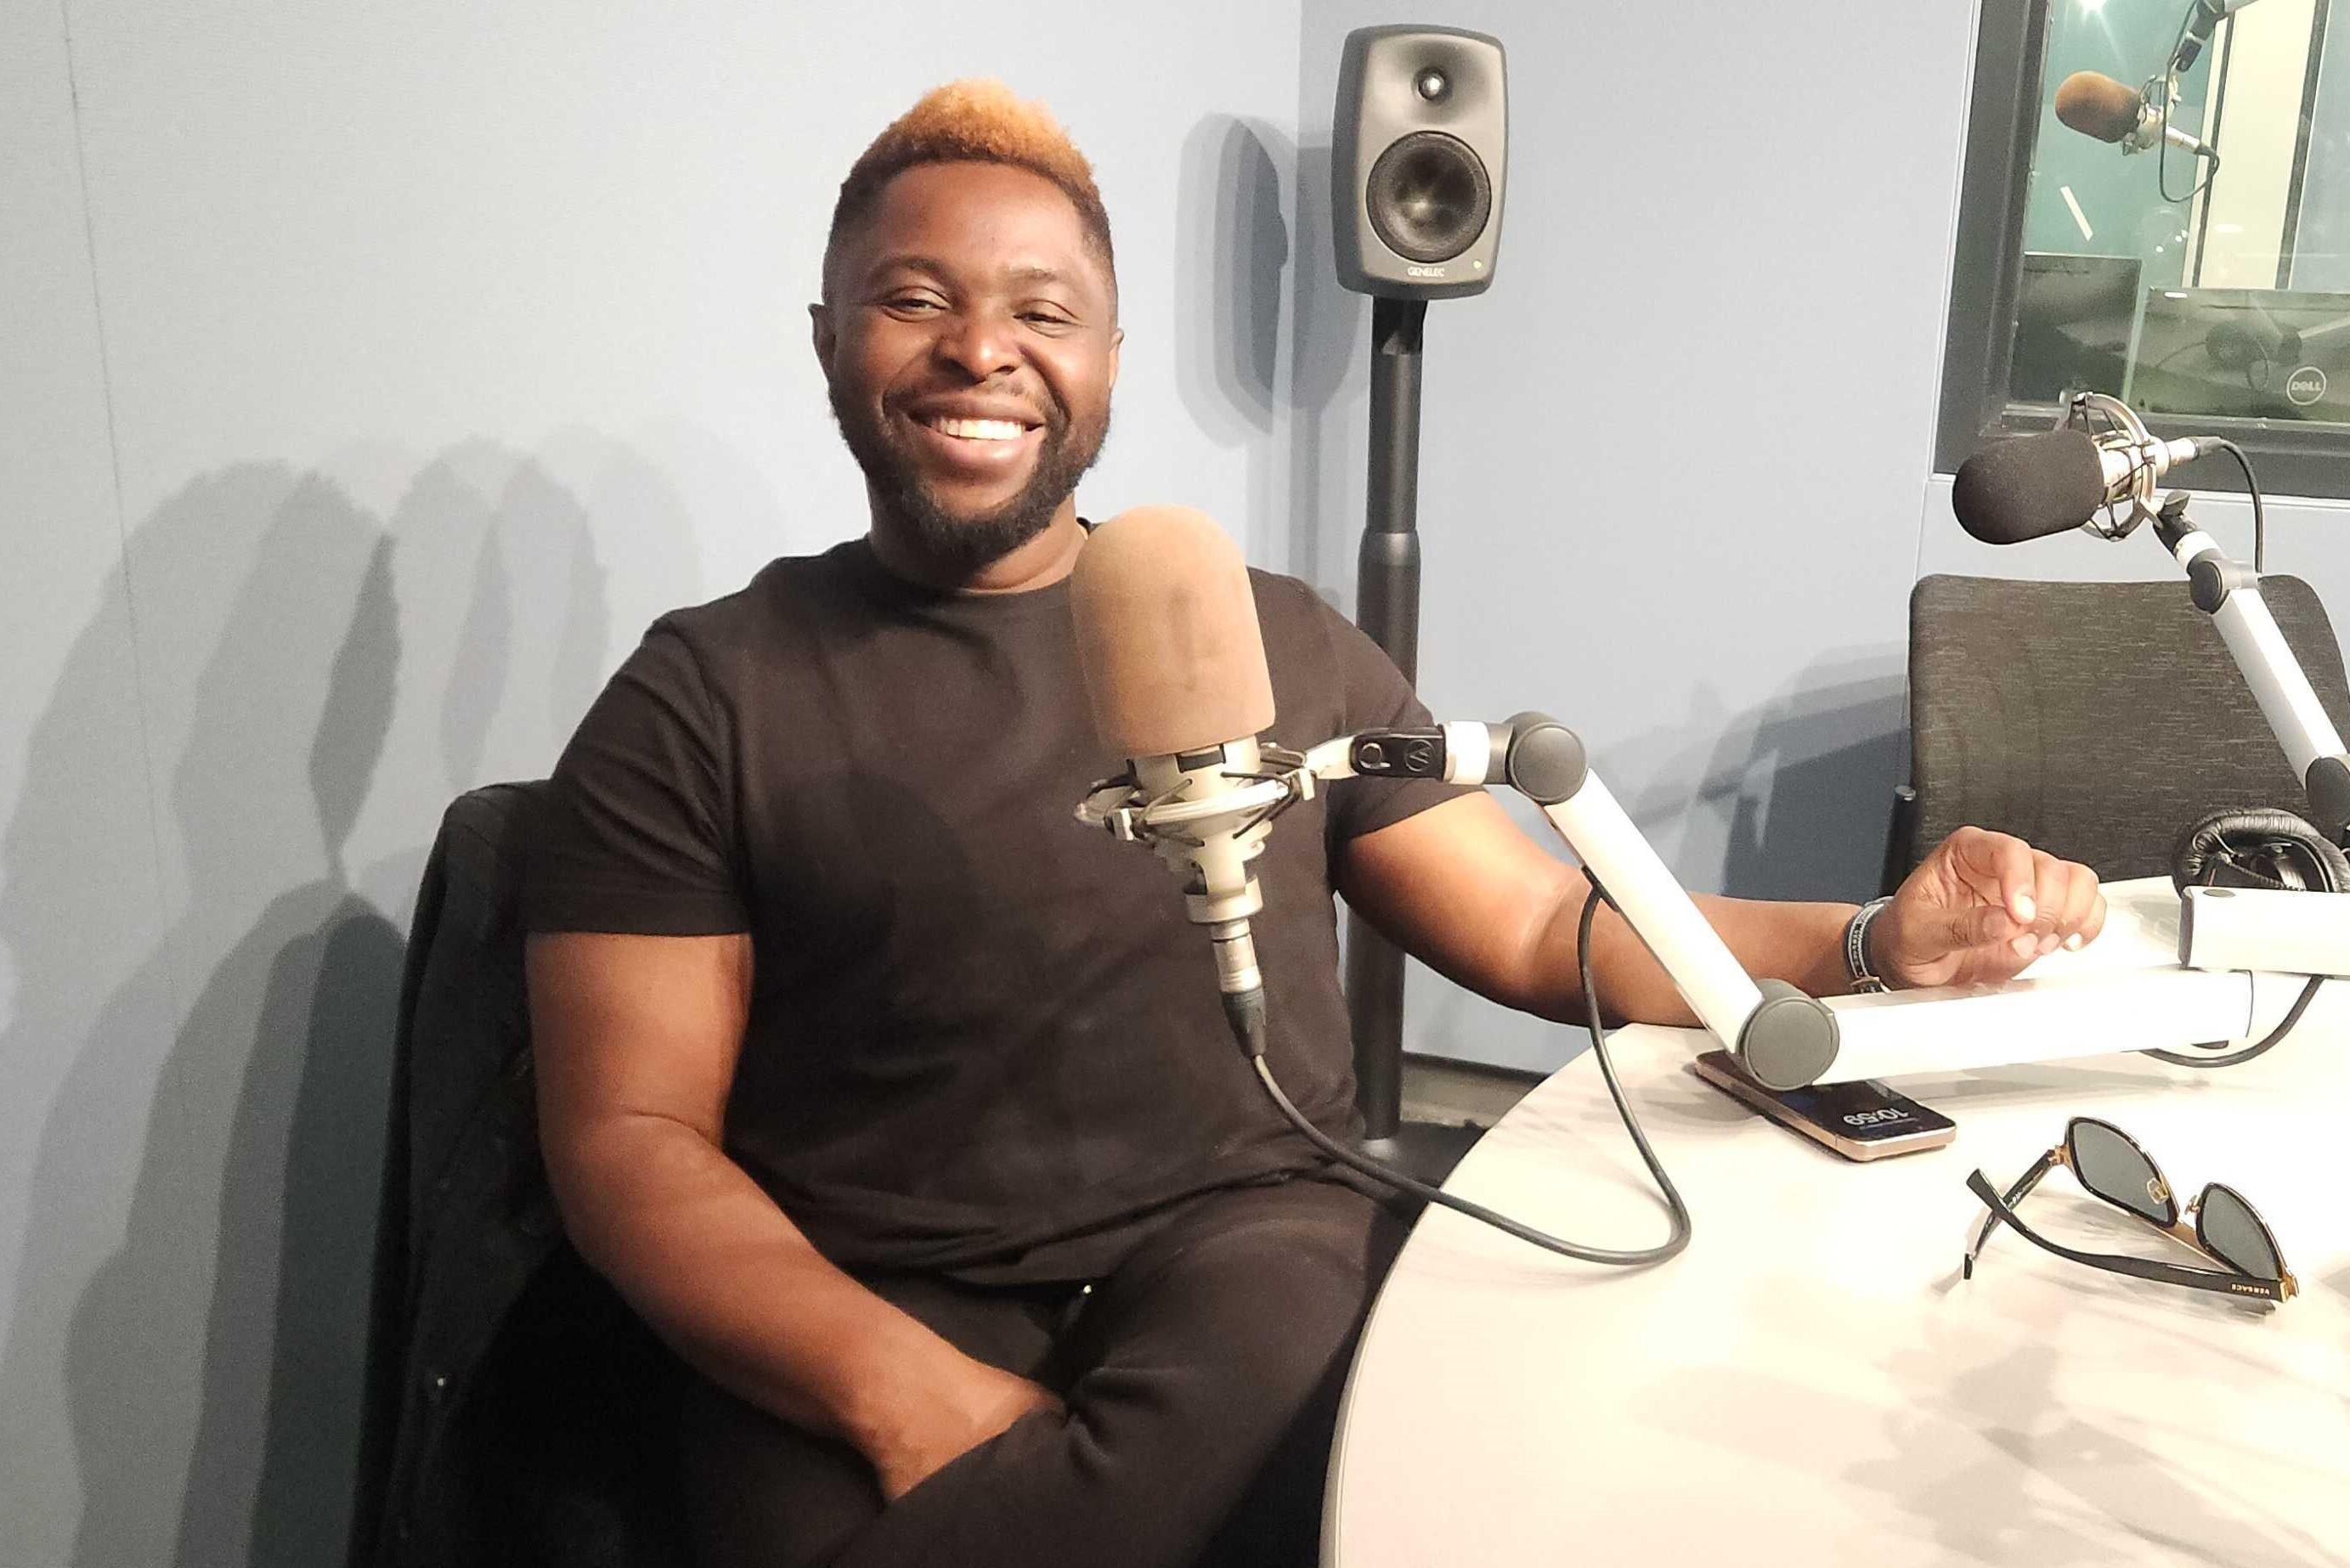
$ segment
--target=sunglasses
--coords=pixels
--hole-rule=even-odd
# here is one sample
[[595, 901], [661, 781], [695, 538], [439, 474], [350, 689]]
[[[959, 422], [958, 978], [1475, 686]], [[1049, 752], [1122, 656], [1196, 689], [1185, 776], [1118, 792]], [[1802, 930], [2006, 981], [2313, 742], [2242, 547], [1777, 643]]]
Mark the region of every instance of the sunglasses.
[[[2217, 1182], [2207, 1185], [2181, 1213], [2173, 1190], [2151, 1158], [2127, 1135], [2102, 1120], [2081, 1116], [2068, 1122], [2064, 1142], [2045, 1154], [2002, 1196], [1995, 1191], [1979, 1168], [1969, 1176], [1967, 1186], [1990, 1210], [1965, 1256], [1961, 1274], [1970, 1279], [1976, 1258], [1995, 1227], [2002, 1220], [2033, 1243], [2057, 1256], [2113, 1272], [2214, 1292], [2280, 1302], [2292, 1298], [2297, 1288], [2268, 1226], [2239, 1192]], [[2082, 1251], [2050, 1240], [2027, 1226], [2013, 1211], [2044, 1175], [2060, 1165], [2071, 1170], [2084, 1189], [2183, 1241], [2226, 1268], [2225, 1272], [2119, 1255]]]

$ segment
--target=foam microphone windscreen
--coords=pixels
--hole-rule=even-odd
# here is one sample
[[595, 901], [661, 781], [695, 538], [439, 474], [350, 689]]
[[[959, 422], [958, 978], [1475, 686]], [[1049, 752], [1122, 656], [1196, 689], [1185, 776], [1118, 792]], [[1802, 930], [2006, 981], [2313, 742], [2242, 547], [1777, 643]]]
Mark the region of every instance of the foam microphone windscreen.
[[2053, 108], [2059, 121], [2077, 132], [2108, 143], [2120, 142], [2136, 129], [2142, 109], [2139, 92], [2116, 78], [2093, 71], [2078, 71], [2067, 77], [2056, 88]]
[[1260, 733], [1274, 722], [1274, 701], [1250, 579], [1239, 547], [1211, 518], [1188, 508], [1145, 505], [1099, 524], [1084, 545], [1072, 576], [1072, 604], [1078, 655], [1097, 732], [1112, 753], [1128, 759], [1199, 751]]
[[1952, 508], [1967, 534], [1986, 544], [2007, 545], [2060, 533], [2085, 524], [2105, 503], [2106, 494], [2103, 466], [2094, 441], [2079, 430], [2064, 430], [2001, 441], [1960, 463], [1952, 490]]

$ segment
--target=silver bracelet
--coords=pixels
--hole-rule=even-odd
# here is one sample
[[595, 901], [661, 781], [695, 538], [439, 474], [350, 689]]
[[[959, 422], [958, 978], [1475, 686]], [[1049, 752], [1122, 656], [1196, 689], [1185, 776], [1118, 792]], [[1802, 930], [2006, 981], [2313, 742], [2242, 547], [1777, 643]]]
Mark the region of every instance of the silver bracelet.
[[1868, 931], [1876, 918], [1891, 901], [1890, 897], [1880, 897], [1860, 906], [1848, 923], [1846, 934], [1846, 958], [1854, 992], [1882, 992], [1890, 989], [1887, 983], [1875, 972], [1870, 963], [1867, 943]]

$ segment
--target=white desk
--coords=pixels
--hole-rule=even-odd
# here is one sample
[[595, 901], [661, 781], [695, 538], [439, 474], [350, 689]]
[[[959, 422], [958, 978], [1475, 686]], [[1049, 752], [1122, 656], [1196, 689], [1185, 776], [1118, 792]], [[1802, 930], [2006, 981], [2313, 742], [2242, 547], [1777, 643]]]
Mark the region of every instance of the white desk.
[[[1690, 1249], [1660, 1268], [1622, 1272], [1555, 1258], [1445, 1210], [1426, 1212], [1373, 1310], [1353, 1371], [1331, 1469], [1324, 1558], [1336, 1568], [1523, 1563], [2350, 1563], [2350, 981], [2329, 984], [2293, 1036], [2241, 1068], [2196, 1073], [2131, 1054], [1902, 1081], [1900, 1088], [1958, 1122], [1957, 1142], [1939, 1150], [1855, 1165], [1758, 1116], [1693, 1076], [1696, 1032], [1627, 1027], [1611, 1046], [1637, 1110], [1695, 1217]], [[2003, 1189], [2081, 1113], [2097, 1114], [2137, 1137], [2186, 1198], [2214, 1179], [2243, 1191], [2273, 1228], [2302, 1294], [2276, 1308], [2108, 1274], [2053, 1257], [2002, 1227], [1968, 1282], [1959, 1277], [1962, 1246], [1984, 1211], [1963, 1183], [1977, 1164]], [[1587, 1054], [1542, 1085], [1480, 1142], [1448, 1187], [1567, 1239], [1623, 1247], [1661, 1241], [1667, 1220]], [[2029, 1198], [2023, 1216], [2060, 1240], [2193, 1262], [2196, 1256], [2086, 1195], [2060, 1169]], [[2175, 960], [2175, 900], [2155, 881], [2108, 889], [2115, 916], [2098, 944], [2047, 961], [2125, 965]]]

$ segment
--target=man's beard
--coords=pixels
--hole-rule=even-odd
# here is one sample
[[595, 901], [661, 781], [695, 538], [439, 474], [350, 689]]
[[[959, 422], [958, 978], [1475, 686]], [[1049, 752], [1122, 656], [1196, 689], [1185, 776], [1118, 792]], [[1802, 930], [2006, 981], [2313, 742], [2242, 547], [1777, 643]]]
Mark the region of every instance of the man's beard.
[[1109, 429], [1106, 404], [1097, 421], [1078, 425], [1055, 407], [1047, 409], [1039, 451], [1029, 478], [1019, 492], [997, 507], [975, 516], [949, 512], [925, 484], [918, 458], [897, 439], [885, 410], [876, 417], [868, 407], [849, 404], [835, 388], [827, 395], [843, 438], [868, 480], [878, 506], [905, 526], [926, 562], [955, 576], [967, 576], [999, 560], [1042, 533], [1099, 454]]

